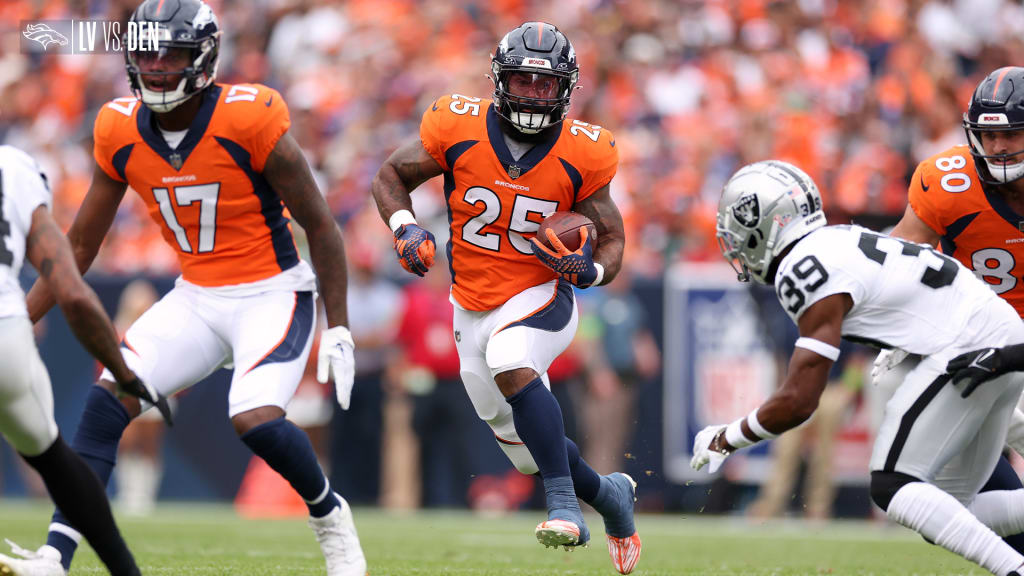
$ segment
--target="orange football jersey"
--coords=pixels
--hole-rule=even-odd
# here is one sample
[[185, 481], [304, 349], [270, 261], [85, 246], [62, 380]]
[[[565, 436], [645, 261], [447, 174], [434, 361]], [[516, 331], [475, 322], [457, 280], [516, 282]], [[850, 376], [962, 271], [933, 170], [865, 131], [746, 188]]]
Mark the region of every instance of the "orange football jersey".
[[529, 238], [534, 236], [543, 218], [553, 212], [568, 210], [609, 183], [617, 171], [618, 154], [612, 133], [601, 127], [566, 118], [553, 139], [539, 143], [518, 160], [514, 160], [502, 135], [497, 114], [490, 101], [456, 94], [438, 99], [423, 115], [420, 131], [423, 146], [444, 170], [444, 185], [451, 235], [447, 247], [454, 299], [465, 309], [478, 311], [496, 308], [524, 289], [552, 280], [557, 275], [534, 256]]
[[177, 251], [184, 279], [200, 286], [220, 286], [252, 282], [271, 277], [297, 264], [299, 259], [282, 201], [260, 173], [273, 147], [290, 126], [289, 112], [279, 93], [262, 85], [216, 85], [197, 97], [204, 98], [197, 116], [178, 147], [171, 149], [157, 127], [154, 114], [134, 98], [118, 98], [101, 107], [94, 126], [94, 160], [114, 180], [128, 183], [145, 201], [151, 218], [160, 226], [164, 240]]
[[941, 236], [941, 247], [943, 252], [954, 257], [970, 269], [1006, 300], [1024, 317], [1024, 216], [1018, 215], [1007, 205], [999, 193], [982, 186], [977, 173], [974, 160], [967, 146], [955, 146], [920, 163], [915, 172], [909, 191], [909, 203], [918, 217]]

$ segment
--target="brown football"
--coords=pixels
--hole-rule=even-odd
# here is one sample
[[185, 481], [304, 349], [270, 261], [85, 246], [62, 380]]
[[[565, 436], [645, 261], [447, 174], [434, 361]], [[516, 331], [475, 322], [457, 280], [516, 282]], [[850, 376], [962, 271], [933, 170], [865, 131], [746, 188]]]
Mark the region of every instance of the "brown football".
[[587, 227], [589, 236], [596, 246], [597, 237], [596, 226], [587, 216], [571, 211], [559, 211], [553, 213], [543, 220], [537, 232], [538, 239], [548, 248], [552, 248], [547, 240], [546, 230], [551, 229], [568, 250], [574, 251], [580, 248], [580, 228]]

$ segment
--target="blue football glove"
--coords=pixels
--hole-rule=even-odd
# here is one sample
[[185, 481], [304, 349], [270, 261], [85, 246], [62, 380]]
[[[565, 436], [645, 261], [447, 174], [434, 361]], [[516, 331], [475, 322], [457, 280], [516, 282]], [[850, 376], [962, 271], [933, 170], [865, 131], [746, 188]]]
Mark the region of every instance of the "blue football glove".
[[394, 247], [402, 267], [408, 271], [422, 277], [434, 263], [435, 247], [435, 240], [433, 234], [416, 224], [406, 224], [401, 226], [394, 231]]
[[570, 252], [551, 229], [547, 229], [547, 239], [554, 250], [549, 249], [535, 238], [529, 239], [533, 245], [533, 251], [538, 259], [570, 283], [581, 288], [586, 288], [590, 286], [597, 280], [598, 272], [593, 259], [593, 242], [589, 237], [587, 227], [580, 227], [580, 248], [574, 252]]

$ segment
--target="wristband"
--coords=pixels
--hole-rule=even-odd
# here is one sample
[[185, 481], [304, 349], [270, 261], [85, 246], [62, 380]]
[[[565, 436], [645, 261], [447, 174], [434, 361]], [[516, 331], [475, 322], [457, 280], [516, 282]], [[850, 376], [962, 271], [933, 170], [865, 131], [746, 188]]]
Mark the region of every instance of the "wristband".
[[794, 346], [809, 350], [835, 362], [840, 356], [840, 350], [836, 347], [816, 339], [805, 337], [801, 337], [796, 340]]
[[741, 425], [744, 419], [740, 418], [727, 426], [725, 433], [725, 440], [732, 448], [739, 449], [755, 444], [757, 441], [750, 440], [742, 431]]
[[603, 266], [599, 263], [595, 261], [594, 263], [597, 273], [596, 278], [590, 286], [599, 286], [603, 282], [605, 270]]
[[763, 440], [772, 439], [778, 437], [778, 434], [773, 433], [765, 429], [757, 419], [757, 413], [758, 409], [754, 409], [746, 418], [749, 429], [759, 438]]
[[390, 228], [394, 233], [401, 226], [409, 224], [416, 224], [415, 216], [408, 210], [399, 210], [392, 214], [388, 222]]

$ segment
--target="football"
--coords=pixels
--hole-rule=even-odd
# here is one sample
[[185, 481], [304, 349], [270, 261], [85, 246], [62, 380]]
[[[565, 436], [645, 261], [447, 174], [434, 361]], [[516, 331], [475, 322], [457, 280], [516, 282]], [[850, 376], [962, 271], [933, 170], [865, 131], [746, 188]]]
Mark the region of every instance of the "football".
[[538, 240], [548, 248], [552, 248], [547, 239], [546, 229], [551, 229], [569, 251], [574, 251], [580, 248], [580, 228], [587, 227], [589, 236], [596, 245], [597, 238], [596, 227], [588, 217], [572, 211], [559, 211], [553, 213], [543, 220], [538, 230], [537, 235]]

